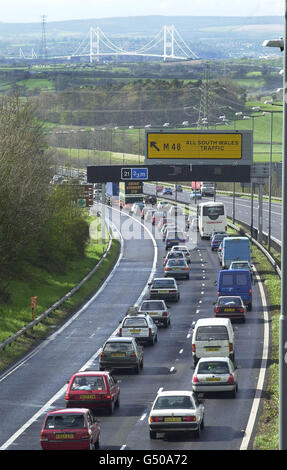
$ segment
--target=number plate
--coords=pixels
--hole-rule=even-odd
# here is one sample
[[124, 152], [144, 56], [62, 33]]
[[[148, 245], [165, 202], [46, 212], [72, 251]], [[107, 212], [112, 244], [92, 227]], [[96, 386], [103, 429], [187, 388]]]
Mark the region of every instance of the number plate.
[[125, 357], [125, 353], [112, 353], [111, 356], [114, 357]]
[[220, 378], [218, 377], [214, 377], [210, 378], [206, 378], [206, 381], [210, 382], [219, 381], [220, 381]]
[[141, 329], [130, 329], [130, 333], [140, 333], [141, 331]]
[[148, 314], [152, 316], [153, 315], [158, 315], [158, 312], [148, 312]]
[[60, 434], [56, 434], [55, 437], [57, 439], [72, 439], [74, 438], [74, 434], [70, 433], [58, 433]]
[[170, 291], [166, 290], [159, 290], [159, 293], [167, 293]]
[[215, 348], [206, 348], [206, 351], [217, 351], [220, 349], [217, 347], [213, 347]]
[[182, 418], [180, 417], [165, 417], [164, 420], [166, 422], [181, 422], [182, 420]]
[[87, 400], [95, 399], [98, 398], [97, 395], [93, 394], [84, 394], [86, 395], [82, 394], [84, 395], [80, 395], [80, 399]]
[[233, 308], [224, 308], [224, 312], [233, 312], [236, 310]]

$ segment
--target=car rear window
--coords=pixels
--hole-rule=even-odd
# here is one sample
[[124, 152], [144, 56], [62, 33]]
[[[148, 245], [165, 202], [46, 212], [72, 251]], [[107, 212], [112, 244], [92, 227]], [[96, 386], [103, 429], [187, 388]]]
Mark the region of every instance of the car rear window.
[[213, 325], [209, 326], [202, 326], [198, 327], [196, 335], [196, 340], [200, 341], [211, 340], [213, 339], [218, 340], [224, 340], [228, 339], [228, 335], [227, 328], [224, 326]]
[[168, 260], [168, 265], [171, 266], [185, 266], [186, 264], [185, 260], [183, 259], [172, 259]]
[[148, 327], [147, 322], [145, 318], [128, 318], [124, 320], [123, 325], [125, 327]]
[[162, 396], [164, 397], [158, 397], [154, 407], [156, 409], [184, 409], [182, 408], [194, 409], [194, 404], [192, 399], [188, 396], [170, 396], [166, 397]]
[[227, 298], [222, 298], [218, 300], [218, 304], [219, 306], [226, 305], [230, 305], [241, 306], [241, 302], [239, 298], [233, 298], [225, 297]]
[[106, 343], [106, 345], [104, 347], [104, 351], [107, 352], [119, 352], [117, 351], [124, 352], [130, 352], [134, 350], [134, 347], [132, 343], [126, 342], [122, 342], [114, 343], [116, 342], [112, 342], [110, 343]]
[[83, 415], [75, 414], [68, 414], [64, 415], [58, 415], [48, 416], [45, 423], [45, 429], [56, 429], [77, 428], [86, 428], [85, 424], [84, 417]]
[[141, 310], [164, 310], [164, 306], [162, 302], [161, 301], [157, 301], [155, 302], [143, 302], [142, 307], [141, 305]]
[[248, 284], [248, 278], [249, 274], [245, 272], [246, 273], [237, 273], [236, 276], [236, 281], [237, 285], [242, 286], [247, 286]]
[[104, 390], [106, 389], [105, 384], [103, 377], [99, 376], [82, 376], [80, 377], [75, 377], [71, 385], [71, 390]]
[[175, 283], [173, 279], [164, 279], [160, 280], [156, 280], [154, 281], [152, 286], [155, 287], [175, 287]]
[[210, 362], [204, 362], [200, 363], [198, 369], [198, 373], [205, 374], [228, 374], [229, 372], [229, 368], [227, 363], [226, 362], [218, 361], [214, 361]]

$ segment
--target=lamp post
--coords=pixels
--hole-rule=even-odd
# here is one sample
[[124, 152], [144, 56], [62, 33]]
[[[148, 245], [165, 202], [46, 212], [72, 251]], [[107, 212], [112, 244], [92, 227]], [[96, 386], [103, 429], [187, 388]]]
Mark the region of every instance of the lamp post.
[[[287, 156], [287, 137], [286, 92], [287, 66], [287, 53], [283, 38], [275, 40], [267, 40], [263, 42], [263, 46], [272, 47], [279, 47], [282, 52], [284, 49], [284, 70], [283, 93], [283, 120], [282, 143], [282, 215], [281, 238], [281, 306], [279, 322], [279, 450], [287, 450], [287, 360], [287, 245]], [[287, 37], [287, 0], [285, 0], [284, 4], [285, 26], [284, 30], [285, 36], [285, 42]]]

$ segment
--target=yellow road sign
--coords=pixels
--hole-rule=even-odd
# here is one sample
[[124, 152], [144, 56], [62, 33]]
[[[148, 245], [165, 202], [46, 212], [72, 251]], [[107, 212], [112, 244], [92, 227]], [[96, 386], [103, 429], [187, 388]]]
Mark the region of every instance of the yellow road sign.
[[147, 158], [150, 159], [236, 159], [238, 160], [242, 158], [242, 135], [238, 133], [181, 133], [177, 132], [171, 133], [149, 132], [147, 135]]

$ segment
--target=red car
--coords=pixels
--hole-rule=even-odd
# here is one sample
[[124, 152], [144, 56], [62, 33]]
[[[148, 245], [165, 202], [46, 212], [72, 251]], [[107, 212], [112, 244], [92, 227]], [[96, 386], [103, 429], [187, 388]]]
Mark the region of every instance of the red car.
[[87, 371], [83, 372], [78, 372], [73, 375], [69, 381], [65, 397], [66, 407], [83, 407], [91, 409], [100, 408], [104, 408], [108, 410], [111, 415], [114, 411], [114, 407], [118, 407], [119, 405], [120, 388], [117, 381], [113, 377], [109, 371]]
[[82, 450], [95, 449], [99, 448], [100, 426], [90, 410], [85, 408], [73, 408], [71, 409], [60, 409], [48, 412], [44, 420], [41, 432], [40, 443], [43, 450]]

